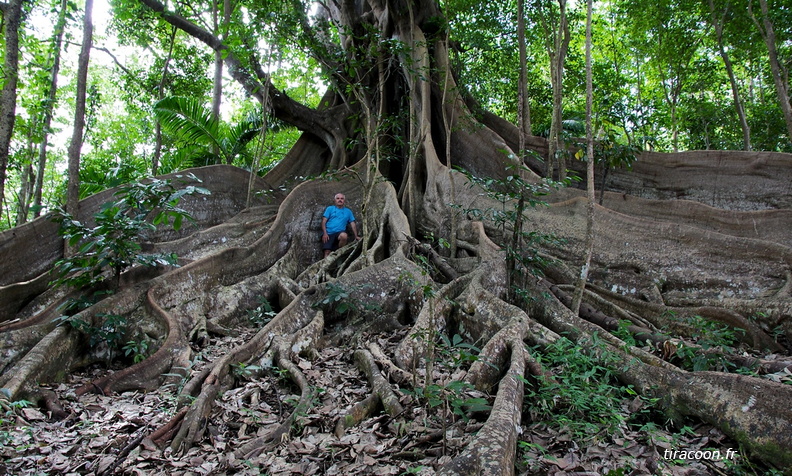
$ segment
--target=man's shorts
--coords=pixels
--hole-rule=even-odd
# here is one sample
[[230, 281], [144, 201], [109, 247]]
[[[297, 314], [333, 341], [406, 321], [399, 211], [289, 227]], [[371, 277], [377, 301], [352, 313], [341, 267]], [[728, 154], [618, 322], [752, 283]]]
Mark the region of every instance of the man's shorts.
[[340, 232], [336, 233], [328, 234], [329, 238], [328, 242], [322, 242], [322, 250], [334, 250], [338, 248], [338, 239], [339, 235], [344, 232]]

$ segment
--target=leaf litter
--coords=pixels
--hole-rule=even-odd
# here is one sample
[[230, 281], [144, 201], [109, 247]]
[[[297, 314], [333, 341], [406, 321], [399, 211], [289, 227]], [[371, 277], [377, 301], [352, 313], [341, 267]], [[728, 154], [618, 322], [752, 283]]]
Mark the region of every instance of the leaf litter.
[[[273, 450], [247, 460], [236, 457], [234, 451], [253, 438], [265, 435], [288, 417], [300, 393], [274, 371], [246, 380], [240, 376], [236, 386], [219, 396], [201, 442], [181, 455], [167, 447], [159, 448], [148, 436], [175, 416], [178, 387], [171, 385], [149, 392], [127, 392], [117, 395], [86, 394], [77, 399], [74, 390], [108, 371], [98, 366], [72, 375], [67, 382], [51, 387], [70, 416], [60, 422], [51, 419], [39, 409], [28, 407], [0, 418], [0, 475], [58, 475], [108, 474], [193, 476], [210, 475], [348, 475], [352, 474], [393, 475], [412, 474], [431, 475], [463, 450], [484, 422], [472, 415], [466, 420], [440, 422], [441, 408], [426, 408], [413, 396], [399, 393], [405, 414], [392, 418], [383, 412], [347, 429], [340, 437], [335, 434], [336, 426], [347, 410], [370, 395], [368, 383], [352, 361], [350, 349], [329, 346], [319, 350], [312, 360], [301, 359], [297, 363], [313, 386], [313, 400], [310, 408], [296, 419], [289, 437], [282, 440]], [[684, 436], [655, 428], [650, 431], [624, 429], [618, 437], [592, 435], [591, 440], [577, 441], [564, 432], [541, 423], [523, 422], [515, 474], [526, 475], [664, 474], [672, 475], [729, 474], [730, 460], [683, 460], [663, 457], [670, 451], [720, 450], [723, 455], [730, 443], [718, 430], [703, 424], [689, 430]], [[193, 373], [245, 340], [244, 335], [236, 337], [216, 337], [196, 357]], [[401, 339], [401, 335], [368, 336], [389, 351]], [[441, 382], [451, 379], [450, 372], [435, 374], [434, 381]]]

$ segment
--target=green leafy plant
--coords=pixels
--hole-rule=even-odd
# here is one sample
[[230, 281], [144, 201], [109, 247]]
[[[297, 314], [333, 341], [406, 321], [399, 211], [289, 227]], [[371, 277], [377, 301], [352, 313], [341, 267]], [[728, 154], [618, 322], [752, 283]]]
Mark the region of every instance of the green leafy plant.
[[16, 426], [16, 415], [18, 415], [20, 410], [33, 405], [33, 402], [26, 400], [22, 400], [10, 401], [10, 392], [6, 389], [0, 389], [0, 409], [4, 410], [0, 419], [0, 448], [10, 444], [14, 439], [12, 432], [4, 429], [8, 424], [8, 427]]
[[[690, 338], [697, 344], [698, 348], [684, 345], [677, 347], [676, 356], [680, 361], [682, 367], [696, 371], [712, 370], [725, 371], [735, 370], [734, 365], [727, 358], [728, 354], [736, 353], [736, 347], [739, 343], [739, 335], [746, 332], [742, 329], [735, 328], [697, 315], [695, 316], [681, 318], [681, 322], [690, 329]], [[742, 369], [743, 372], [747, 370], [751, 369]]]
[[542, 198], [554, 190], [570, 184], [571, 178], [560, 181], [544, 179], [536, 183], [523, 178], [532, 172], [524, 165], [515, 165], [508, 168], [506, 176], [502, 179], [488, 178], [481, 178], [463, 170], [469, 181], [471, 187], [476, 186], [481, 187], [489, 198], [496, 200], [501, 206], [483, 209], [473, 208], [460, 209], [470, 218], [492, 222], [501, 233], [498, 244], [502, 246], [506, 253], [510, 299], [514, 299], [522, 295], [516, 281], [519, 276], [524, 274], [521, 267], [530, 272], [539, 273], [548, 264], [539, 251], [539, 244], [561, 244], [561, 240], [551, 234], [525, 229], [524, 214], [528, 209], [548, 205]]
[[[464, 341], [464, 338], [458, 334], [454, 334], [451, 338], [445, 334], [441, 334], [440, 339], [440, 344], [438, 347], [438, 358], [441, 365], [451, 372], [477, 361], [481, 361], [480, 353], [480, 349], [474, 345]], [[486, 364], [493, 366], [490, 362]]]
[[262, 367], [255, 365], [251, 365], [239, 362], [241, 363], [231, 364], [232, 370], [234, 374], [238, 379], [243, 380], [248, 380], [255, 376], [257, 372], [261, 371]]
[[357, 308], [356, 303], [351, 300], [349, 292], [342, 286], [335, 283], [328, 283], [326, 293], [324, 297], [320, 302], [321, 305], [332, 305], [338, 314], [345, 314], [348, 312]]
[[431, 408], [441, 407], [443, 411], [442, 415], [444, 420], [451, 414], [452, 414], [467, 420], [467, 413], [472, 412], [480, 412], [489, 411], [491, 407], [486, 399], [481, 397], [467, 397], [466, 392], [473, 391], [474, 387], [468, 382], [454, 380], [443, 385], [439, 384], [431, 384], [424, 386], [415, 387], [414, 389], [400, 389], [404, 394], [413, 396]]
[[[606, 126], [599, 135], [594, 145], [594, 155], [596, 162], [601, 167], [601, 182], [598, 188], [600, 191], [599, 203], [602, 204], [609, 171], [621, 168], [631, 170], [632, 166], [642, 151], [641, 147], [628, 143], [626, 144], [620, 141], [621, 135], [612, 127]], [[575, 146], [580, 147], [574, 156], [579, 160], [587, 160], [586, 153], [586, 148], [584, 144], [575, 140]]]
[[277, 313], [267, 298], [263, 296], [259, 298], [259, 305], [254, 309], [247, 311], [248, 317], [251, 323], [261, 328], [274, 318]]
[[[179, 200], [186, 195], [197, 193], [208, 194], [208, 190], [195, 186], [177, 188], [170, 180], [152, 179], [145, 183], [136, 183], [121, 188], [115, 195], [116, 199], [105, 204], [93, 217], [95, 224], [91, 226], [78, 220], [63, 209], [57, 209], [52, 219], [60, 224], [60, 233], [71, 247], [79, 246], [74, 253], [55, 263], [54, 271], [58, 277], [51, 283], [56, 286], [67, 285], [77, 289], [96, 284], [108, 278], [108, 270], [116, 288], [121, 272], [133, 265], [138, 264], [146, 266], [165, 265], [176, 265], [177, 256], [173, 254], [158, 253], [154, 254], [143, 253], [140, 242], [159, 225], [172, 225], [175, 230], [179, 230], [185, 219], [191, 220], [190, 214], [178, 207]], [[191, 180], [199, 181], [197, 177], [190, 175]]]
[[[313, 304], [313, 307], [326, 307], [339, 316], [349, 316], [366, 311], [377, 312], [381, 307], [375, 303], [366, 302], [356, 298], [351, 295], [351, 290], [337, 283], [329, 282], [321, 298]], [[363, 286], [357, 287], [354, 289], [364, 289], [369, 286]]]
[[[467, 421], [470, 413], [491, 411], [491, 406], [488, 400], [482, 396], [475, 396], [475, 389], [470, 383], [458, 380], [436, 383], [430, 374], [434, 371], [435, 367], [450, 373], [462, 366], [478, 360], [480, 350], [474, 346], [465, 342], [461, 336], [457, 334], [450, 338], [443, 334], [437, 345], [430, 345], [426, 370], [427, 376], [424, 386], [413, 382], [413, 389], [401, 388], [401, 392], [417, 399], [421, 403], [432, 409], [438, 408], [440, 412], [435, 414], [438, 418], [444, 434], [450, 420], [460, 418]], [[434, 339], [436, 332], [414, 333], [413, 338], [424, 339]]]
[[130, 340], [124, 345], [122, 349], [126, 357], [132, 357], [134, 363], [138, 363], [142, 361], [146, 358], [148, 351], [148, 342], [144, 340]]
[[[627, 399], [634, 400], [638, 395], [631, 388], [622, 386], [616, 378], [610, 364], [603, 364], [602, 359], [593, 357], [593, 352], [562, 337], [555, 342], [542, 348], [533, 349], [532, 353], [542, 365], [553, 373], [553, 379], [539, 377], [535, 385], [526, 385], [526, 409], [534, 421], [541, 421], [554, 428], [571, 434], [573, 438], [589, 438], [593, 434], [611, 435], [618, 432], [625, 425], [631, 423], [631, 419], [642, 420], [649, 418], [646, 413], [652, 411], [657, 400], [643, 399], [641, 407], [645, 412], [625, 413], [621, 403]], [[586, 344], [589, 350], [603, 344], [595, 339]]]
[[96, 325], [74, 316], [61, 316], [55, 320], [59, 325], [64, 323], [88, 337], [88, 341], [90, 348], [94, 349], [103, 344], [107, 345], [108, 353], [108, 360], [112, 361], [115, 352], [121, 349], [121, 343], [128, 332], [128, 322], [125, 316], [104, 313], [100, 313], [95, 316], [101, 320], [100, 324]]
[[254, 112], [235, 124], [228, 124], [215, 117], [212, 112], [202, 101], [187, 97], [167, 97], [154, 104], [154, 112], [162, 127], [180, 142], [179, 151], [185, 155], [178, 160], [182, 166], [199, 166], [223, 163], [231, 164], [238, 156], [248, 163], [252, 163], [252, 159], [246, 149], [248, 144], [260, 134], [265, 124], [260, 113]]

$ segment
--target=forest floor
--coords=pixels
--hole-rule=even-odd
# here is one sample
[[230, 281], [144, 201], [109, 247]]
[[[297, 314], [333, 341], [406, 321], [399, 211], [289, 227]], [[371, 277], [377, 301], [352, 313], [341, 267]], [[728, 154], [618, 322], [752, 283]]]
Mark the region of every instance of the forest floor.
[[[70, 475], [87, 474], [182, 475], [267, 474], [271, 475], [432, 474], [465, 447], [482, 423], [473, 416], [448, 424], [444, 436], [437, 417], [443, 406], [428, 409], [406, 393], [401, 399], [405, 409], [404, 419], [393, 419], [383, 413], [346, 430], [340, 438], [335, 433], [336, 424], [350, 406], [370, 395], [365, 376], [355, 368], [349, 348], [327, 345], [311, 361], [301, 360], [298, 365], [315, 386], [313, 406], [304, 415], [300, 415], [290, 437], [265, 454], [240, 458], [233, 452], [250, 439], [267, 433], [287, 416], [300, 395], [283, 377], [270, 372], [252, 380], [244, 378], [253, 368], [237, 369], [238, 387], [221, 394], [201, 443], [181, 455], [155, 445], [148, 435], [169, 421], [176, 411], [177, 386], [164, 386], [150, 393], [132, 392], [109, 396], [91, 394], [76, 398], [74, 390], [108, 371], [97, 366], [51, 389], [58, 394], [69, 417], [56, 422], [34, 407], [19, 408], [0, 417], [0, 475]], [[749, 465], [726, 437], [708, 425], [698, 424], [671, 432], [654, 425], [649, 428], [624, 428], [615, 435], [593, 434], [577, 441], [554, 424], [523, 422], [516, 472], [521, 475], [555, 474], [594, 475], [656, 474], [681, 475], [765, 474]], [[197, 351], [193, 373], [244, 340], [246, 335], [212, 338], [209, 345]], [[388, 352], [403, 338], [403, 333], [386, 336], [369, 336]], [[634, 402], [617, 402], [627, 413]]]

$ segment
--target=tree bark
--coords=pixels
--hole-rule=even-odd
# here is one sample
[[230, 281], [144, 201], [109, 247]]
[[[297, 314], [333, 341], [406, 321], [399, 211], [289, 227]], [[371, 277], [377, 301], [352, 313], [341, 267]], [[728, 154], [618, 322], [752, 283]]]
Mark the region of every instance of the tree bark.
[[[529, 442], [531, 427], [523, 400], [527, 373], [546, 375], [539, 366], [541, 350], [564, 336], [576, 342], [581, 352], [674, 415], [685, 414], [716, 426], [772, 465], [791, 466], [792, 438], [788, 432], [792, 388], [760, 378], [713, 371], [690, 372], [677, 365], [674, 348], [637, 348], [616, 330], [634, 331], [636, 340], [655, 343], [663, 326], [681, 343], [694, 338], [698, 329], [683, 318], [695, 315], [742, 329], [750, 315], [788, 337], [792, 255], [786, 230], [792, 217], [785, 209], [746, 211], [732, 228], [712, 206], [693, 202], [733, 189], [741, 205], [767, 200], [766, 191], [778, 201], [789, 201], [790, 156], [778, 154], [673, 155], [645, 154], [629, 176], [614, 170], [614, 182], [633, 183], [642, 196], [666, 193], [670, 182], [686, 200], [640, 199], [629, 193], [609, 194], [598, 212], [587, 302], [573, 314], [552, 287], [570, 289], [586, 249], [580, 237], [591, 202], [576, 189], [562, 189], [548, 196], [547, 206], [527, 209], [524, 224], [537, 233], [549, 232], [566, 241], [537, 239], [531, 246], [518, 278], [521, 294], [510, 300], [505, 252], [511, 230], [483, 213], [505, 207], [448, 165], [459, 165], [485, 178], [501, 179], [516, 162], [519, 127], [487, 117], [477, 122], [448, 69], [447, 38], [437, 3], [419, 0], [399, 7], [376, 1], [325, 4], [344, 38], [351, 59], [332, 68], [337, 83], [361, 88], [356, 97], [343, 87], [329, 91], [322, 107], [297, 119], [306, 132], [279, 166], [256, 186], [273, 193], [277, 202], [266, 207], [262, 199], [246, 209], [249, 173], [224, 165], [195, 169], [214, 193], [187, 208], [207, 214], [221, 208], [227, 216], [203, 221], [200, 231], [175, 241], [169, 236], [148, 246], [184, 256], [184, 265], [132, 283], [77, 316], [90, 321], [110, 311], [142, 326], [158, 349], [142, 362], [102, 375], [82, 390], [111, 394], [133, 388], [152, 389], [187, 378], [174, 413], [184, 416], [171, 444], [173, 458], [189, 461], [221, 442], [218, 399], [241, 387], [240, 368], [254, 373], [256, 384], [280, 378], [293, 398], [278, 400], [271, 422], [224, 461], [231, 466], [289, 441], [333, 430], [317, 407], [371, 409], [376, 398], [345, 391], [345, 384], [335, 381], [320, 395], [319, 378], [352, 375], [350, 349], [379, 347], [394, 357], [364, 356], [372, 376], [372, 390], [399, 404], [424, 427], [432, 421], [441, 431], [421, 427], [406, 435], [402, 424], [379, 419], [372, 431], [411, 444], [429, 435], [467, 439], [450, 458], [431, 458], [426, 462], [447, 473], [508, 474], [514, 470], [519, 441]], [[81, 357], [80, 336], [30, 310], [45, 307], [52, 313], [66, 296], [38, 293], [19, 278], [10, 286], [0, 286], [0, 296], [20, 296], [3, 331], [0, 351], [12, 361], [0, 376], [0, 386], [18, 394], [23, 386], [72, 369], [52, 362]], [[317, 238], [323, 203], [340, 189], [354, 206], [365, 207], [365, 242], [351, 244], [323, 259]], [[225, 66], [260, 100], [273, 99], [278, 117], [286, 118], [302, 109], [261, 86], [269, 85], [264, 71], [231, 70], [242, 65], [229, 50]], [[483, 422], [477, 435], [464, 435], [449, 408], [469, 395], [484, 395], [487, 406], [467, 413]], [[207, 329], [226, 335], [237, 326], [245, 328], [238, 342], [214, 359], [193, 358], [193, 349], [206, 343]], [[215, 48], [226, 48], [221, 40], [172, 13], [161, 16]], [[253, 327], [245, 318], [262, 296], [274, 305], [272, 319]], [[458, 254], [443, 257], [430, 250], [430, 236], [457, 237]], [[462, 365], [451, 347], [461, 343], [463, 349], [481, 346], [474, 362]], [[747, 345], [758, 348], [774, 340], [754, 324]], [[335, 352], [344, 371], [321, 369], [323, 350]], [[21, 268], [32, 267], [26, 251], [6, 254]], [[430, 407], [411, 402], [433, 392], [443, 401]], [[292, 178], [305, 169], [323, 177], [294, 184]], [[386, 158], [378, 148], [393, 138], [394, 153]], [[526, 344], [538, 349], [528, 371]], [[393, 397], [393, 382], [413, 393]], [[381, 48], [383, 39], [399, 39], [396, 49]], [[525, 172], [526, 184], [539, 183], [541, 177]], [[335, 451], [333, 463], [348, 457]], [[496, 396], [480, 393], [497, 387]], [[236, 209], [226, 204], [239, 196]], [[338, 142], [355, 146], [341, 151]]]
[[[221, 51], [215, 50], [212, 102], [212, 113], [216, 120], [220, 120], [223, 86], [223, 59]], [[224, 40], [227, 35], [231, 12], [230, 0], [215, 0], [212, 6], [213, 26], [217, 37]], [[217, 157], [221, 153], [217, 145], [213, 145], [213, 152]], [[230, 165], [233, 159], [232, 157], [228, 157], [225, 162]], [[220, 8], [218, 4], [222, 1], [222, 17], [220, 17]]]
[[776, 90], [778, 101], [783, 114], [787, 129], [788, 138], [792, 142], [792, 104], [790, 104], [788, 73], [785, 66], [779, 60], [774, 27], [769, 15], [769, 11], [767, 0], [759, 0], [762, 18], [761, 24], [754, 14], [751, 7], [752, 1], [748, 1], [749, 12], [761, 35], [764, 40], [768, 50], [768, 58], [772, 75]]
[[518, 29], [519, 59], [520, 69], [518, 87], [518, 127], [520, 131], [519, 155], [523, 161], [526, 148], [526, 137], [532, 135], [532, 128], [530, 110], [530, 99], [528, 95], [527, 84], [527, 60], [525, 30], [525, 0], [518, 0], [517, 21]]
[[44, 111], [44, 116], [42, 122], [42, 128], [43, 134], [38, 153], [37, 173], [34, 187], [33, 208], [33, 213], [36, 218], [40, 216], [42, 207], [43, 191], [43, 186], [46, 172], [48, 139], [50, 131], [53, 113], [57, 97], [58, 77], [60, 69], [61, 50], [68, 10], [68, 4], [67, 0], [62, 0], [55, 29], [55, 34], [52, 52], [52, 61], [50, 82], [50, 86], [47, 105]]
[[566, 161], [563, 156], [564, 148], [561, 138], [563, 127], [563, 81], [566, 56], [571, 37], [566, 9], [567, 5], [566, 0], [558, 0], [559, 12], [556, 25], [551, 22], [552, 14], [548, 11], [546, 16], [543, 20], [543, 26], [548, 37], [546, 44], [548, 55], [550, 59], [550, 70], [553, 104], [549, 137], [548, 168], [546, 176], [550, 179], [564, 180], [566, 176]]
[[720, 19], [718, 18], [713, 0], [709, 0], [709, 5], [711, 16], [711, 22], [715, 30], [719, 53], [724, 62], [724, 66], [728, 75], [735, 107], [742, 132], [743, 138], [743, 148], [747, 151], [751, 151], [750, 131], [737, 81], [734, 72], [732, 63], [729, 55], [725, 49], [723, 41], [723, 34], [724, 18], [728, 11], [728, 4], [725, 8], [723, 14]]
[[585, 289], [593, 254], [594, 241], [595, 207], [594, 166], [595, 162], [594, 151], [594, 141], [592, 123], [593, 86], [592, 79], [592, 0], [587, 0], [585, 56], [586, 76], [586, 129], [587, 187], [585, 248], [585, 258], [576, 287], [571, 307], [573, 313], [578, 315]]
[[73, 216], [77, 216], [79, 207], [79, 192], [80, 182], [79, 175], [81, 151], [84, 136], [88, 74], [88, 69], [93, 38], [93, 27], [92, 18], [93, 0], [86, 0], [83, 22], [83, 38], [81, 50], [78, 59], [77, 86], [75, 105], [75, 117], [72, 136], [68, 149], [68, 179], [66, 211]]
[[13, 135], [16, 112], [19, 55], [19, 29], [21, 21], [22, 5], [22, 0], [9, 0], [3, 10], [5, 50], [5, 58], [3, 68], [4, 82], [0, 97], [0, 221], [3, 217], [3, 212], [5, 208], [5, 188], [7, 177], [7, 169], [9, 162], [10, 143]]
[[[168, 54], [164, 63], [161, 77], [158, 85], [157, 98], [159, 101], [165, 97], [165, 85], [174, 48], [176, 35], [179, 30], [175, 26], [171, 26], [171, 31], [169, 39]], [[151, 167], [152, 175], [156, 175], [160, 165], [162, 149], [162, 129], [160, 121], [156, 119], [155, 126], [155, 145]]]

